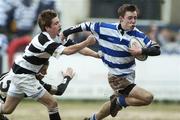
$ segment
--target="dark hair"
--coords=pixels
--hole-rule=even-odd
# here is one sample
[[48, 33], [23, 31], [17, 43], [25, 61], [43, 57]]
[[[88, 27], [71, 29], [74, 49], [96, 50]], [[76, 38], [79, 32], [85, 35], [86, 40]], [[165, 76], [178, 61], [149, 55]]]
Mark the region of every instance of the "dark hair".
[[38, 17], [38, 23], [41, 30], [42, 31], [46, 31], [45, 27], [50, 27], [52, 22], [52, 19], [56, 17], [57, 17], [57, 13], [53, 10], [45, 10], [41, 12]]
[[137, 13], [138, 14], [139, 14], [139, 10], [137, 6], [132, 4], [123, 4], [123, 5], [119, 7], [118, 12], [118, 16], [124, 17], [125, 13], [128, 11], [132, 12], [136, 11]]

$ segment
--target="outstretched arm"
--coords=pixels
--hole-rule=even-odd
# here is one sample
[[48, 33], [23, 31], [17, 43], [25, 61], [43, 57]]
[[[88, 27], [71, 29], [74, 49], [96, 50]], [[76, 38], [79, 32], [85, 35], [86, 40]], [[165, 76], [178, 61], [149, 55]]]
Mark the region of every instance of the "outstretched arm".
[[[87, 56], [95, 57], [96, 58], [100, 58], [99, 54], [96, 52], [87, 47], [84, 48], [78, 52], [81, 54]], [[90, 35], [87, 39], [91, 40], [95, 40], [96, 41], [95, 37], [92, 35]]]
[[72, 54], [79, 51], [88, 46], [91, 45], [95, 44], [96, 40], [92, 39], [86, 39], [85, 41], [72, 45], [64, 48], [63, 52], [61, 53], [68, 55]]
[[[96, 52], [87, 47], [84, 48], [78, 52], [81, 54], [87, 56], [95, 57], [96, 58], [100, 58], [99, 54]], [[64, 45], [65, 46], [67, 47], [72, 45], [76, 44], [72, 39], [68, 39]], [[92, 35], [90, 35], [87, 39], [91, 40], [96, 41], [95, 37]]]
[[66, 71], [63, 72], [63, 78], [64, 78], [62, 83], [57, 86], [57, 90], [55, 94], [56, 95], [62, 95], [66, 89], [70, 81], [74, 76], [75, 74], [72, 68], [67, 68]]
[[44, 82], [45, 81], [40, 80], [40, 82], [43, 86], [50, 94], [55, 95], [59, 95], [59, 96], [63, 94], [67, 87], [70, 81], [74, 76], [75, 73], [74, 72], [72, 68], [67, 68], [66, 71], [64, 71], [62, 72], [63, 76], [63, 82], [61, 83], [57, 86], [52, 85]]

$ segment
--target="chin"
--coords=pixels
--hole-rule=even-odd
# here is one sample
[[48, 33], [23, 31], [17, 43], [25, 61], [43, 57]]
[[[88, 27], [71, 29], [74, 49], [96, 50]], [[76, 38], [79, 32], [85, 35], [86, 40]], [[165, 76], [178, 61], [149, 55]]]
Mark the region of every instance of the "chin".
[[133, 30], [135, 26], [131, 26], [130, 29], [131, 30]]

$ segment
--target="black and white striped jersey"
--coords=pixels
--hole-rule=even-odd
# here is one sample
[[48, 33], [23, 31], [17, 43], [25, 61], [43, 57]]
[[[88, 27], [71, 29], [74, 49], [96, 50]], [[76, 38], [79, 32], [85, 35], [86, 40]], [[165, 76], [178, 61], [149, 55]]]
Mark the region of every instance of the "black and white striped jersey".
[[0, 101], [5, 101], [6, 95], [10, 85], [11, 81], [8, 76], [8, 73], [10, 72], [6, 72], [6, 73], [1, 74], [0, 79]]
[[38, 72], [42, 66], [42, 65], [46, 63], [50, 57], [51, 56], [56, 56], [61, 54], [65, 47], [60, 43], [55, 42], [50, 36], [47, 32], [43, 32], [35, 36], [29, 44], [30, 45], [26, 46], [25, 51], [22, 57], [20, 57], [15, 60], [15, 64], [13, 65], [12, 69], [15, 74], [23, 74], [21, 73], [30, 74], [34, 74]]

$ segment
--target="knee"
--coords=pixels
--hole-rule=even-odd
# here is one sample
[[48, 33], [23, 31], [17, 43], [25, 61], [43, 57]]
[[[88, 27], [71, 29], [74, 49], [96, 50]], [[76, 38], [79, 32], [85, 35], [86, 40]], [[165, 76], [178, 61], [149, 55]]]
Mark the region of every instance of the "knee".
[[58, 104], [56, 100], [53, 100], [53, 101], [49, 103], [48, 108], [55, 108], [59, 105]]
[[8, 104], [0, 103], [0, 113], [5, 114], [10, 114], [14, 111], [15, 107], [14, 109], [11, 105]]
[[148, 105], [152, 103], [154, 96], [150, 93], [145, 96], [145, 101], [146, 105]]
[[15, 110], [10, 107], [4, 107], [3, 111], [1, 111], [5, 114], [10, 114]]

